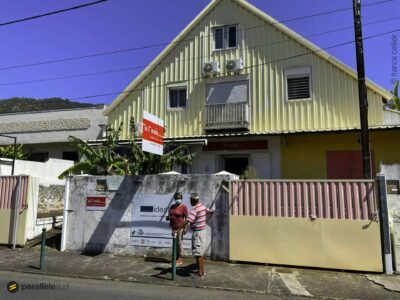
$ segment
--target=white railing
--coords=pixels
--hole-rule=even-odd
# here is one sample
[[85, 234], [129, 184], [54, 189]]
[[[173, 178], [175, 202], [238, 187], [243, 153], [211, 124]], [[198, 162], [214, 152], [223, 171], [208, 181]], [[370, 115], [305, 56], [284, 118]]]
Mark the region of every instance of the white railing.
[[249, 105], [245, 102], [241, 102], [243, 103], [226, 104], [210, 105], [206, 105], [206, 122], [205, 129], [232, 129], [236, 128], [241, 129], [249, 129]]

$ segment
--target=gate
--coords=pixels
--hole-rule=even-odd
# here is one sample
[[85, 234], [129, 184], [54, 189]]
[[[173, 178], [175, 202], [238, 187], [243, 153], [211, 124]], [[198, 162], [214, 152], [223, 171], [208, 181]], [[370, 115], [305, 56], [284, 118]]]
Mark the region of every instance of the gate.
[[[28, 202], [28, 192], [29, 176], [0, 176], [0, 244], [13, 244], [24, 245], [26, 241], [27, 212]], [[14, 233], [14, 228], [18, 229], [15, 235]]]
[[380, 229], [378, 220], [375, 184], [374, 180], [289, 180], [243, 181], [239, 180], [230, 182], [230, 260], [258, 262], [264, 263], [315, 267], [379, 272], [383, 271], [380, 236]]

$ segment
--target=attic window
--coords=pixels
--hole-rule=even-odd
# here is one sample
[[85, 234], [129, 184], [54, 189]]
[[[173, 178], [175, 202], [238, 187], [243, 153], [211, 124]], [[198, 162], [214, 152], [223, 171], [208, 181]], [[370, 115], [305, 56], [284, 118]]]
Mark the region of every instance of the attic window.
[[215, 27], [213, 32], [214, 38], [214, 50], [219, 50], [235, 48], [237, 47], [237, 26], [235, 25], [231, 25], [227, 26]]
[[286, 100], [290, 101], [293, 100], [307, 100], [311, 99], [311, 67], [301, 67], [299, 68], [293, 68], [285, 70], [286, 92]]

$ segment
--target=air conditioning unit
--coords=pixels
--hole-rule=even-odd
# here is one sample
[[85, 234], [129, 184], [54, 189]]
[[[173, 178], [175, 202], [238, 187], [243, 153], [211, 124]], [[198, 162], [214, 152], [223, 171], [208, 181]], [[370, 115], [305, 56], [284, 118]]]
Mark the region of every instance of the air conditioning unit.
[[202, 69], [203, 75], [214, 75], [220, 72], [219, 64], [217, 61], [213, 61], [211, 62], [206, 62], [202, 64]]
[[242, 70], [244, 66], [243, 64], [243, 60], [240, 58], [237, 59], [229, 60], [226, 61], [225, 66], [227, 72], [236, 72]]

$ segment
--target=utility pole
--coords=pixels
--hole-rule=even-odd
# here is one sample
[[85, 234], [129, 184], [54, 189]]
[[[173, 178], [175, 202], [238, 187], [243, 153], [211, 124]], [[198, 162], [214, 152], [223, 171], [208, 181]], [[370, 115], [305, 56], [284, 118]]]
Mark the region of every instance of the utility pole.
[[372, 179], [371, 165], [370, 148], [369, 142], [368, 123], [368, 109], [367, 90], [365, 80], [364, 55], [363, 48], [361, 18], [361, 0], [353, 0], [354, 27], [355, 33], [356, 52], [358, 81], [359, 99], [361, 133], [362, 155], [363, 159], [363, 163], [364, 179]]

